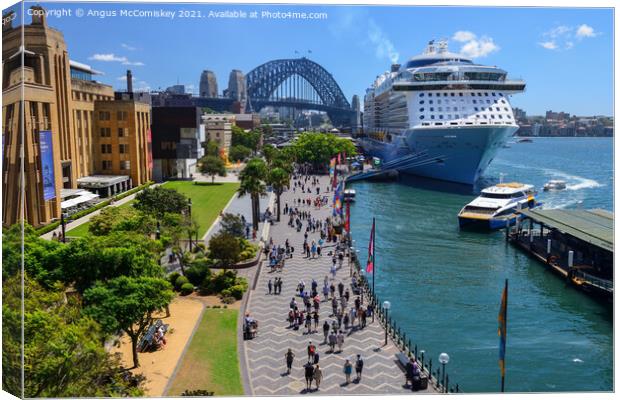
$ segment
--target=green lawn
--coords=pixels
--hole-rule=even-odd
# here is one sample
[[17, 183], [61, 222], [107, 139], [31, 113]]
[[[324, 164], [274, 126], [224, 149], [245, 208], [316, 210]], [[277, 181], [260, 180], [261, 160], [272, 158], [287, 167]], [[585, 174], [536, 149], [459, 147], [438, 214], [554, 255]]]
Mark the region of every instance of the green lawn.
[[235, 193], [239, 187], [239, 183], [225, 183], [205, 184], [197, 185], [190, 181], [170, 181], [165, 183], [165, 187], [174, 189], [192, 199], [192, 214], [195, 215], [199, 224], [199, 238], [204, 235]]
[[[89, 231], [90, 222], [88, 221], [66, 232], [66, 236], [69, 237], [83, 237], [87, 235]], [[129, 207], [134, 201], [133, 199], [123, 204], [117, 207]], [[108, 207], [104, 207], [103, 209], [107, 208]]]
[[243, 395], [243, 388], [240, 374], [237, 351], [237, 322], [238, 310], [210, 308], [205, 310], [202, 319], [182, 360], [178, 371], [170, 387], [166, 396], [178, 396], [186, 390], [203, 390], [210, 391], [219, 396], [228, 395]]
[[[230, 200], [239, 187], [239, 183], [225, 183], [205, 184], [197, 185], [190, 181], [170, 181], [163, 184], [166, 188], [172, 188], [189, 197], [192, 201], [192, 214], [196, 217], [199, 224], [199, 237], [203, 236]], [[67, 237], [84, 237], [88, 232], [89, 226], [89, 222], [87, 222], [67, 231]], [[128, 207], [135, 200], [132, 200], [118, 207]]]

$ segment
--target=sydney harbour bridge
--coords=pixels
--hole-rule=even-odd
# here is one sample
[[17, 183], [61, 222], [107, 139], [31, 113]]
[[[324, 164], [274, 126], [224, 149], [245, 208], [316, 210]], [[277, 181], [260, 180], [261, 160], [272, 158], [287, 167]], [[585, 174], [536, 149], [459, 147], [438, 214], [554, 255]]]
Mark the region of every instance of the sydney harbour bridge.
[[228, 111], [221, 108], [230, 108], [230, 104], [236, 102], [241, 104], [242, 112], [257, 112], [268, 106], [293, 108], [299, 110], [314, 110], [326, 113], [334, 126], [358, 129], [361, 120], [359, 100], [357, 96], [353, 96], [352, 101], [348, 101], [340, 87], [332, 75], [323, 67], [310, 59], [303, 57], [302, 58], [273, 60], [256, 67], [245, 75], [240, 70], [233, 70], [229, 77], [228, 88], [220, 95], [217, 88], [217, 81], [213, 72], [204, 70], [201, 75], [199, 95], [196, 99], [197, 105], [209, 107], [217, 111]]

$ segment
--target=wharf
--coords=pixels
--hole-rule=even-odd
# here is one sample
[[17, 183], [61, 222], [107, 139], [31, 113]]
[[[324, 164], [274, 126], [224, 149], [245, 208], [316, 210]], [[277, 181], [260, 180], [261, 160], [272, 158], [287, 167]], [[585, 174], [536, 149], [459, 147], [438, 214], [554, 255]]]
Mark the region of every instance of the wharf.
[[576, 287], [596, 297], [609, 301], [613, 300], [613, 214], [604, 210], [543, 210], [533, 209], [520, 211], [517, 225], [507, 229], [506, 236], [509, 241], [543, 263], [551, 270], [567, 280]]
[[[403, 346], [390, 339], [384, 346], [385, 330], [378, 313], [373, 323], [369, 318], [365, 329], [353, 329], [346, 333], [342, 352], [331, 353], [327, 344], [323, 342], [322, 324], [326, 319], [331, 323], [335, 318], [331, 316], [331, 304], [325, 301], [320, 303], [320, 320], [318, 332], [307, 334], [302, 326], [296, 331], [288, 327], [287, 315], [291, 298], [296, 298], [297, 303], [304, 304], [295, 294], [298, 282], [303, 279], [308, 289], [313, 278], [318, 282], [320, 291], [325, 276], [330, 276], [330, 281], [336, 285], [342, 281], [347, 289], [352, 287], [350, 273], [354, 265], [345, 258], [342, 268], [338, 269], [335, 280], [331, 281], [330, 270], [332, 258], [328, 253], [334, 250], [332, 243], [326, 242], [322, 250], [323, 256], [313, 259], [306, 258], [302, 254], [304, 235], [288, 225], [289, 215], [282, 214], [280, 222], [275, 222], [271, 228], [270, 235], [275, 245], [284, 245], [286, 238], [294, 248], [293, 258], [287, 259], [282, 272], [271, 272], [265, 262], [259, 268], [258, 275], [248, 294], [245, 310], [258, 320], [258, 333], [254, 339], [244, 341], [239, 350], [243, 352], [241, 367], [246, 369], [245, 378], [251, 395], [296, 395], [305, 393], [338, 395], [347, 394], [411, 394], [409, 387], [404, 387], [405, 377], [397, 357]], [[306, 392], [303, 366], [307, 359], [306, 348], [310, 340], [317, 346], [323, 377], [320, 390]], [[363, 377], [359, 383], [354, 380], [355, 372], [352, 377], [352, 383], [346, 385], [343, 366], [347, 357], [354, 365], [357, 354], [361, 355], [364, 361]], [[331, 204], [320, 208], [312, 206], [301, 206], [299, 210], [309, 212], [316, 219], [324, 219], [331, 215]], [[282, 295], [268, 295], [268, 282], [276, 277], [282, 278]], [[286, 204], [290, 205], [299, 198], [307, 196], [289, 190], [282, 195], [281, 203], [283, 208]], [[285, 353], [290, 347], [296, 355], [290, 375], [286, 374]], [[431, 379], [426, 390], [412, 393], [438, 393], [437, 379]], [[319, 188], [329, 187], [328, 176], [321, 176]], [[318, 241], [319, 231], [308, 234], [308, 242]], [[370, 296], [364, 293], [364, 306]], [[352, 295], [348, 305], [353, 303], [356, 295]], [[325, 192], [320, 195], [329, 195]]]

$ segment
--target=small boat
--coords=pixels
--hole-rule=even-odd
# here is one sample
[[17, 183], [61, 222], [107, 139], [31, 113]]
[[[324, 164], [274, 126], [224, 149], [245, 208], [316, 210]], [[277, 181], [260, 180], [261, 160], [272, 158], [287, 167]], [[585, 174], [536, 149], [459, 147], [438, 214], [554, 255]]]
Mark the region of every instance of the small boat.
[[347, 201], [351, 202], [355, 201], [355, 199], [356, 191], [353, 189], [345, 189], [344, 194], [344, 199], [345, 203]]
[[482, 190], [480, 196], [462, 208], [458, 215], [459, 224], [460, 228], [469, 228], [489, 230], [493, 230], [503, 228], [509, 225], [514, 225], [517, 218], [517, 211], [524, 209], [535, 208], [541, 204], [535, 200], [536, 193], [532, 185], [514, 182], [510, 183], [502, 183], [486, 188]]
[[544, 191], [551, 191], [562, 190], [566, 189], [566, 182], [562, 180], [551, 180], [545, 184], [543, 188]]
[[511, 146], [507, 144], [503, 144], [502, 147], [503, 148], [507, 149], [510, 148], [511, 148]]
[[531, 143], [534, 141], [530, 138], [522, 138], [517, 140], [517, 143]]

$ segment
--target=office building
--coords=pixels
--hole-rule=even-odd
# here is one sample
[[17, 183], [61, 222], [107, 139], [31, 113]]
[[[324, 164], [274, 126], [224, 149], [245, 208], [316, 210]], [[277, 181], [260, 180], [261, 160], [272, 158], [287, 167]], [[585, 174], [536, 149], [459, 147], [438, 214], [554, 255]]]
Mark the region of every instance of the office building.
[[[129, 182], [122, 184], [117, 177], [108, 182], [114, 193], [150, 179], [149, 165], [141, 160], [148, 160], [148, 136], [149, 104], [129, 105], [133, 101], [119, 102], [111, 86], [98, 83], [92, 78], [99, 73], [87, 65], [70, 60], [62, 33], [47, 25], [44, 10], [39, 6], [32, 6], [32, 23], [13, 27], [10, 14], [4, 14], [2, 59], [3, 65], [2, 87], [3, 93], [3, 225], [8, 226], [20, 221], [23, 204], [25, 222], [37, 227], [59, 218], [62, 212], [70, 213], [76, 210], [62, 201], [81, 186], [85, 177], [117, 174]], [[122, 171], [121, 159], [109, 170], [103, 170], [101, 127], [111, 128], [118, 111], [126, 112], [128, 121], [135, 116], [143, 125], [125, 123], [124, 140], [129, 147], [135, 140], [137, 144], [128, 156], [129, 168]], [[110, 121], [103, 123], [98, 119], [99, 111], [110, 113]], [[23, 170], [25, 186], [21, 186], [22, 162], [19, 151], [23, 144]], [[108, 192], [104, 190], [99, 193], [105, 196]], [[23, 138], [20, 131], [23, 125], [24, 131]], [[105, 155], [110, 149], [106, 145]], [[20, 108], [23, 103], [23, 114]]]
[[232, 137], [232, 126], [235, 124], [236, 116], [232, 114], [206, 114], [202, 116], [202, 121], [204, 125], [205, 135], [209, 140], [217, 143], [220, 150], [228, 154], [231, 145]]
[[193, 106], [175, 106], [171, 107], [152, 107], [152, 128], [153, 179], [158, 182], [171, 178], [186, 179], [191, 177], [196, 172], [197, 162], [204, 154], [202, 143], [206, 140], [204, 127], [201, 123], [201, 109]]

